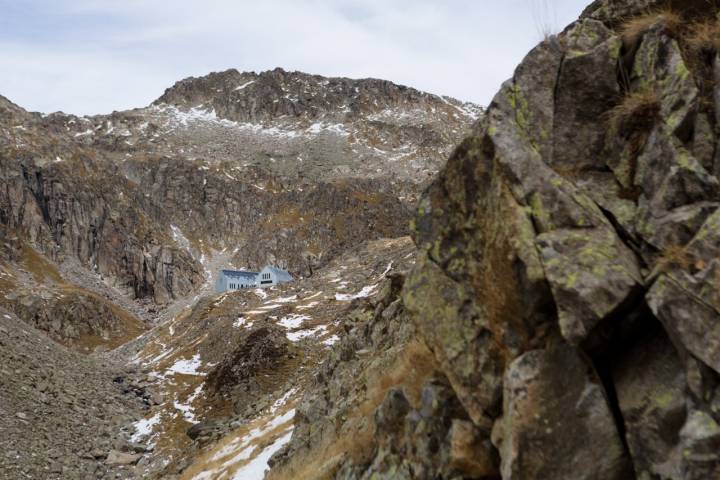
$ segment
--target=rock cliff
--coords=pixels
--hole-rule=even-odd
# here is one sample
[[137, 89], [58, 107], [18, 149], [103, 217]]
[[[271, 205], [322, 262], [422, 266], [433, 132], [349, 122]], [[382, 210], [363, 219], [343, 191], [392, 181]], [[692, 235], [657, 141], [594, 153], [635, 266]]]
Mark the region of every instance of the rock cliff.
[[[426, 375], [409, 383], [393, 378], [378, 386], [384, 393], [371, 395], [332, 357], [303, 402], [292, 441], [274, 460], [277, 478], [290, 478], [304, 464], [320, 465], [328, 469], [317, 477], [355, 478], [652, 479], [707, 479], [720, 475], [718, 395], [718, 268], [720, 220], [718, 170], [718, 6], [711, 2], [673, 2], [672, 9], [663, 8], [666, 2], [601, 0], [593, 3], [573, 25], [534, 48], [500, 90], [472, 134], [460, 144], [420, 200], [412, 231], [419, 250], [417, 264], [405, 279], [391, 310], [383, 304], [366, 316], [365, 325], [333, 354], [354, 360], [365, 346], [379, 352], [384, 349], [368, 335], [375, 329], [392, 332], [394, 323], [415, 331], [396, 340], [395, 349], [418, 353], [417, 341], [428, 349]], [[328, 451], [324, 439], [344, 436], [364, 442], [363, 448], [345, 452]], [[374, 422], [352, 423], [361, 412], [372, 412]], [[355, 371], [371, 372], [372, 362], [360, 362]], [[316, 426], [325, 418], [331, 419], [328, 433]]]

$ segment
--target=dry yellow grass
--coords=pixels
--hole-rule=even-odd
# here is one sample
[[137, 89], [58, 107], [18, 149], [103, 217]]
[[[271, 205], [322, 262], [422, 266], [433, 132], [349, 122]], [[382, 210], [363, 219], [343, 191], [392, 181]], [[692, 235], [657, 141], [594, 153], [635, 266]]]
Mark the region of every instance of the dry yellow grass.
[[715, 53], [720, 51], [720, 21], [717, 19], [714, 19], [696, 23], [690, 26], [684, 39], [687, 46], [691, 51], [697, 54], [702, 53]]
[[621, 132], [626, 131], [630, 131], [645, 130], [652, 126], [658, 118], [660, 111], [660, 103], [657, 92], [652, 88], [642, 90], [630, 93], [624, 97], [620, 103], [608, 112], [607, 116], [611, 126], [617, 131]]
[[666, 248], [657, 259], [656, 267], [656, 271], [663, 272], [667, 272], [674, 268], [679, 268], [683, 270], [688, 270], [692, 264], [692, 259], [685, 246], [677, 245], [673, 245]]
[[28, 244], [23, 242], [21, 252], [20, 262], [33, 276], [37, 282], [41, 283], [47, 280], [57, 284], [65, 283], [60, 274], [55, 266]]
[[655, 26], [660, 25], [666, 34], [674, 38], [678, 38], [681, 36], [684, 22], [680, 14], [669, 8], [664, 9], [649, 11], [641, 15], [631, 18], [626, 21], [619, 27], [619, 31], [625, 44], [631, 46], [637, 45], [642, 36]]
[[370, 460], [374, 447], [375, 428], [372, 419], [375, 411], [386, 396], [389, 389], [393, 387], [402, 388], [410, 402], [415, 406], [419, 405], [422, 387], [437, 369], [433, 355], [425, 344], [419, 341], [411, 341], [398, 353], [391, 367], [365, 373], [367, 389], [364, 400], [353, 410], [348, 412], [341, 436], [329, 435], [325, 438], [316, 439], [314, 448], [306, 455], [299, 455], [287, 465], [269, 472], [268, 480], [310, 479], [317, 480], [328, 480], [334, 477], [337, 469], [345, 458], [350, 458], [356, 463], [362, 463]]

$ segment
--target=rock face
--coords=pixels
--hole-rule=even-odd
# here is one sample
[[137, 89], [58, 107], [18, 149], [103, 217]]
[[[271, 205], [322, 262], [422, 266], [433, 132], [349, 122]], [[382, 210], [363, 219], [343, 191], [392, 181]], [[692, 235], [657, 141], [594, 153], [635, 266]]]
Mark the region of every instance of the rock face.
[[[666, 479], [714, 478], [720, 475], [718, 389], [720, 376], [719, 299], [717, 294], [720, 220], [717, 115], [717, 46], [699, 39], [697, 32], [715, 25], [719, 7], [712, 2], [672, 2], [684, 25], [674, 30], [667, 16], [646, 10], [667, 2], [601, 0], [589, 7], [577, 22], [532, 50], [494, 99], [474, 133], [462, 142], [420, 200], [413, 230], [420, 257], [400, 292], [402, 319], [413, 324], [411, 338], [427, 346], [435, 379], [431, 402], [413, 395], [407, 384], [388, 382], [385, 400], [373, 408], [377, 425], [364, 455], [337, 460], [336, 478]], [[326, 397], [323, 403], [298, 420], [287, 460], [281, 458], [277, 473], [312, 456], [315, 441], [305, 425], [337, 400]], [[342, 384], [344, 374], [335, 367], [322, 384]], [[632, 36], [623, 26], [632, 20]]]

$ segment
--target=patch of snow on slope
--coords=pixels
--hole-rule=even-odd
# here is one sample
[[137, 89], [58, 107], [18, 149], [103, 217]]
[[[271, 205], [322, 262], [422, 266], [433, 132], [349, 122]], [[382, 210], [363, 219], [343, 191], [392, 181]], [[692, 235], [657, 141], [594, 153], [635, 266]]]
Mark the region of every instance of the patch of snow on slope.
[[296, 307], [296, 310], [305, 310], [310, 309], [315, 307], [320, 303], [318, 302], [311, 302], [305, 305], [300, 305]]
[[132, 425], [135, 429], [135, 433], [129, 438], [133, 442], [138, 442], [150, 436], [153, 432], [154, 426], [160, 423], [161, 418], [160, 411], [151, 417], [146, 419], [142, 419], [136, 422]]
[[381, 275], [384, 278], [391, 269], [393, 264], [392, 260], [388, 265], [385, 270]]
[[361, 291], [355, 294], [336, 294], [335, 296], [336, 300], [341, 301], [350, 301], [355, 299], [368, 297], [374, 293], [374, 291], [377, 287], [377, 285], [368, 286], [364, 287]]
[[287, 297], [283, 297], [272, 300], [270, 300], [264, 303], [288, 303], [297, 301], [297, 295], [292, 295], [294, 296]]
[[458, 106], [450, 102], [448, 99], [455, 100], [450, 97], [446, 97], [442, 96], [438, 98], [440, 98], [443, 102], [452, 107], [458, 111], [463, 115], [472, 119], [473, 120], [477, 120], [483, 112], [482, 108], [478, 106], [471, 103], [464, 103]]
[[276, 309], [281, 307], [283, 305], [275, 304], [271, 304], [269, 305], [264, 305], [257, 308], [261, 310], [262, 311], [268, 311]]
[[188, 252], [190, 252], [191, 246], [189, 241], [178, 227], [174, 225], [170, 225], [172, 236], [176, 244]]
[[298, 391], [298, 387], [294, 387], [289, 390], [279, 399], [275, 401], [271, 407], [271, 412], [275, 412], [281, 407], [286, 404], [289, 399]]
[[286, 333], [287, 339], [293, 342], [297, 342], [304, 338], [324, 334], [327, 330], [325, 326], [319, 326], [311, 329], [294, 332], [290, 332]]
[[258, 288], [252, 291], [259, 297], [262, 299], [266, 299], [268, 296], [268, 294], [262, 289]]
[[246, 318], [241, 316], [242, 317], [240, 317], [234, 321], [233, 326], [235, 328], [239, 328], [243, 327], [247, 328], [251, 328], [253, 324], [253, 322], [248, 322]]
[[323, 132], [329, 132], [345, 136], [349, 136], [350, 134], [345, 128], [344, 124], [329, 124], [322, 122], [317, 122], [312, 125], [306, 129], [307, 132], [315, 135], [319, 134]]
[[311, 317], [304, 315], [292, 314], [283, 318], [277, 323], [287, 329], [294, 329], [300, 327], [305, 320], [309, 320]]
[[195, 418], [194, 408], [192, 404], [199, 396], [202, 391], [203, 385], [202, 382], [187, 399], [185, 403], [181, 403], [176, 400], [175, 399], [173, 403], [175, 409], [181, 412], [184, 418], [190, 423], [195, 424], [200, 422]]
[[290, 431], [270, 445], [264, 451], [245, 466], [238, 470], [234, 475], [233, 480], [262, 480], [265, 476], [266, 471], [270, 469], [269, 468], [267, 463], [270, 458], [286, 444], [290, 441], [292, 435], [292, 431]]
[[187, 360], [185, 359], [179, 360], [168, 369], [167, 372], [169, 374], [176, 374], [195, 375], [202, 376], [207, 374], [197, 371], [202, 364], [199, 354], [195, 354], [191, 359]]
[[201, 254], [201, 256], [199, 260], [204, 269], [206, 277], [206, 285], [210, 285], [212, 282], [212, 272], [210, 269], [210, 264], [207, 258], [204, 254]]
[[[252, 430], [242, 437], [234, 440], [226, 445], [211, 457], [211, 462], [216, 462], [224, 460], [220, 468], [203, 472], [195, 476], [192, 480], [206, 480], [218, 478], [220, 474], [233, 466], [250, 458], [255, 454], [258, 447], [251, 444], [275, 429], [292, 421], [296, 411], [292, 409], [284, 414], [272, 418], [261, 426]], [[265, 469], [267, 469], [267, 460], [289, 440], [293, 429], [292, 424], [283, 435], [256, 456], [253, 460], [236, 471], [234, 477], [249, 480], [256, 479], [260, 480], [264, 478]]]
[[239, 91], [244, 89], [250, 85], [256, 82], [255, 80], [251, 80], [235, 88], [234, 91]]

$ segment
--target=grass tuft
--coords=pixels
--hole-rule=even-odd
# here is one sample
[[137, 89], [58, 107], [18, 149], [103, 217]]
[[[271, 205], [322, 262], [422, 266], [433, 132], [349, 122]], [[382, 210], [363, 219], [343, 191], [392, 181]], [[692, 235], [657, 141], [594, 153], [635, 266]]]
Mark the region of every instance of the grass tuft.
[[679, 38], [682, 33], [684, 22], [680, 14], [671, 9], [667, 8], [666, 9], [650, 11], [638, 16], [631, 18], [623, 23], [619, 28], [623, 41], [627, 45], [637, 45], [644, 34], [657, 25], [661, 26], [665, 34], [673, 38]]
[[720, 51], [720, 20], [716, 19], [695, 23], [689, 27], [685, 40], [687, 47], [693, 52], [699, 54], [708, 53], [713, 54]]
[[649, 130], [655, 123], [659, 117], [660, 111], [660, 103], [657, 91], [653, 88], [649, 88], [630, 93], [624, 97], [620, 103], [612, 109], [607, 114], [611, 127], [616, 131], [620, 133]]
[[675, 268], [678, 268], [682, 270], [689, 270], [692, 263], [692, 259], [685, 246], [677, 245], [671, 245], [664, 250], [658, 258], [656, 265], [656, 270], [660, 272], [667, 272]]

